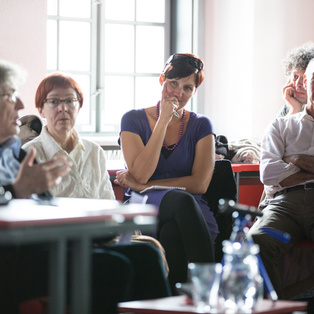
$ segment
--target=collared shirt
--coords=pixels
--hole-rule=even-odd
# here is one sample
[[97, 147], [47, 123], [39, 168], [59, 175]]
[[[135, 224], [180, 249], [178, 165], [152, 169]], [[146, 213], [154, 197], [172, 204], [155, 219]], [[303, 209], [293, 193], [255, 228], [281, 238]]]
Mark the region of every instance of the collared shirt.
[[13, 183], [18, 173], [20, 166], [20, 164], [18, 160], [20, 151], [20, 139], [14, 136], [6, 141], [0, 145], [0, 185], [7, 185]]
[[[291, 163], [286, 164], [283, 160], [284, 157], [296, 154], [314, 155], [314, 121], [313, 117], [307, 114], [306, 110], [301, 112], [287, 117], [280, 117], [274, 120], [265, 133], [261, 144], [262, 149], [260, 167], [260, 177], [265, 186], [265, 191], [268, 197], [272, 197], [274, 193], [284, 189], [279, 183], [288, 177], [300, 171], [300, 168]], [[303, 184], [314, 181], [314, 180], [309, 180], [298, 184]]]
[[101, 147], [97, 144], [81, 138], [74, 129], [73, 132], [74, 149], [69, 153], [62, 149], [54, 139], [48, 132], [45, 126], [42, 130], [40, 135], [33, 140], [25, 144], [23, 148], [27, 150], [32, 146], [35, 147], [37, 152], [36, 157], [37, 162], [40, 163], [48, 161], [56, 157], [64, 156], [71, 161], [72, 165], [70, 173], [63, 177], [61, 183], [51, 189], [52, 196], [63, 197], [94, 198], [111, 199], [115, 199], [114, 193], [106, 167], [106, 161], [104, 153]]

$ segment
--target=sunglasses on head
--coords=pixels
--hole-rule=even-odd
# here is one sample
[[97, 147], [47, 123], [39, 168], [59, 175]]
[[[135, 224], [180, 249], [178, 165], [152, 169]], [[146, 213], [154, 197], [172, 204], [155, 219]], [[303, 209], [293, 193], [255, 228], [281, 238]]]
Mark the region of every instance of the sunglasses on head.
[[185, 55], [186, 54], [174, 54], [167, 60], [170, 60], [166, 63], [165, 68], [169, 65], [171, 64], [182, 63], [186, 62], [193, 66], [193, 67], [199, 71], [203, 69], [203, 62], [200, 60], [194, 57]]

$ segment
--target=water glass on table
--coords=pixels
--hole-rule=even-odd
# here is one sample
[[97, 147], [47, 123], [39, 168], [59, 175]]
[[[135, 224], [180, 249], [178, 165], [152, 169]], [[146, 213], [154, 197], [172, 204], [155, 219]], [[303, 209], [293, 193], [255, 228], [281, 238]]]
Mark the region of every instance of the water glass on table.
[[258, 303], [263, 297], [263, 280], [259, 272], [258, 260], [256, 255], [259, 251], [259, 247], [255, 244], [224, 241], [224, 263], [220, 287], [220, 292], [224, 302], [224, 307], [227, 313], [251, 313]]
[[219, 305], [219, 299], [218, 295], [219, 289], [222, 270], [222, 265], [219, 263], [189, 263], [188, 267], [190, 279], [192, 283], [192, 295], [194, 304], [196, 308], [198, 313], [207, 313], [209, 312], [214, 313], [218, 311]]

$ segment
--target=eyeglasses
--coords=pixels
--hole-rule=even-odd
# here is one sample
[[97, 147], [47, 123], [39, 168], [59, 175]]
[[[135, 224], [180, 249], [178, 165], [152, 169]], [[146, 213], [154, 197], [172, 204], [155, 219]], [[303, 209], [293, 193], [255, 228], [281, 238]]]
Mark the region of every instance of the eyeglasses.
[[13, 103], [16, 103], [18, 99], [18, 95], [17, 91], [12, 92], [14, 93], [8, 94], [9, 93], [5, 94], [0, 94], [0, 97], [3, 97], [8, 98], [6, 99]]
[[44, 100], [44, 103], [47, 103], [48, 107], [52, 108], [52, 109], [56, 108], [62, 103], [63, 103], [69, 108], [74, 108], [78, 105], [79, 101], [79, 99], [73, 98], [60, 99], [58, 98], [50, 98]]
[[186, 54], [173, 54], [168, 60], [165, 66], [165, 68], [170, 64], [182, 63], [186, 62], [193, 66], [193, 67], [199, 71], [203, 69], [203, 65], [204, 66], [202, 61], [194, 57], [185, 55]]

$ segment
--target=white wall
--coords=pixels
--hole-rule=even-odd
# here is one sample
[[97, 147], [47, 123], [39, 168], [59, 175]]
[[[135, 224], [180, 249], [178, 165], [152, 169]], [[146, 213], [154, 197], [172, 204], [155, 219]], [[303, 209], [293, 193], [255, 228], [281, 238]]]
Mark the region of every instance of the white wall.
[[28, 113], [37, 113], [34, 103], [34, 98], [37, 86], [46, 74], [46, 31], [47, 9], [45, 0], [0, 0], [0, 58], [18, 64], [27, 70], [28, 74], [27, 82], [21, 87], [19, 91], [26, 108], [21, 112], [21, 116]]
[[313, 23], [314, 1], [310, 0], [205, 0], [205, 56], [206, 68], [205, 91], [205, 114], [212, 119], [217, 135], [222, 134], [226, 135], [229, 139], [254, 138], [260, 139], [267, 125], [276, 116], [283, 104], [281, 96], [281, 89], [286, 80], [282, 68], [282, 60], [289, 50], [310, 40], [314, 41], [314, 30]]

